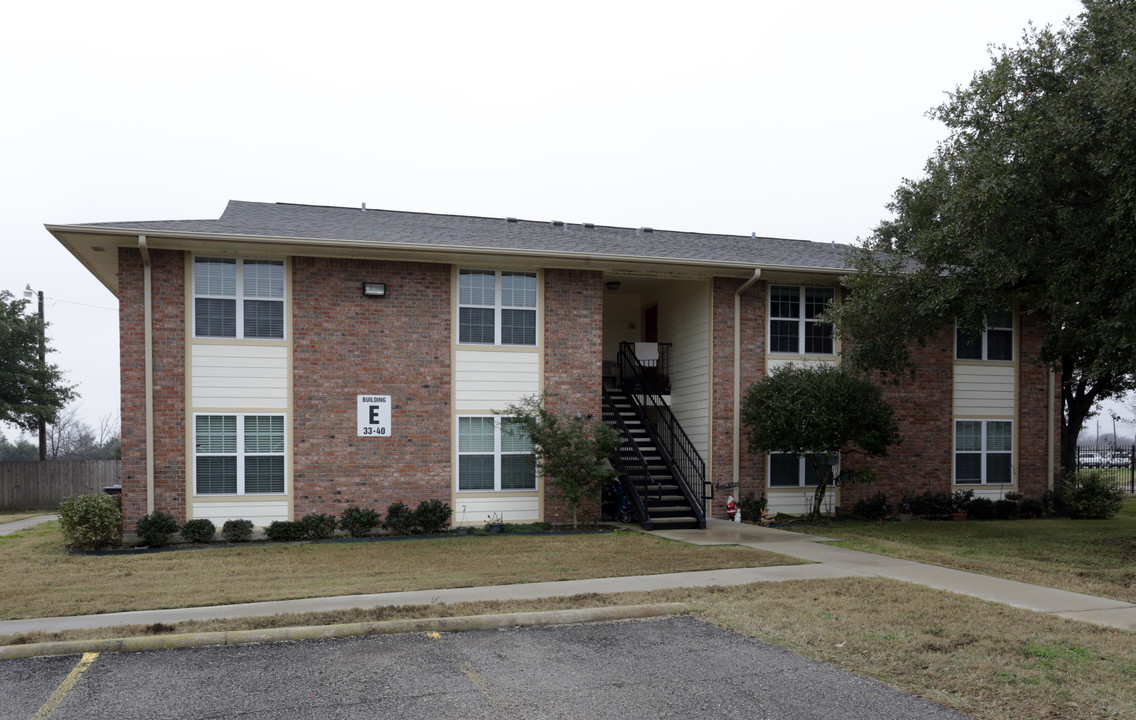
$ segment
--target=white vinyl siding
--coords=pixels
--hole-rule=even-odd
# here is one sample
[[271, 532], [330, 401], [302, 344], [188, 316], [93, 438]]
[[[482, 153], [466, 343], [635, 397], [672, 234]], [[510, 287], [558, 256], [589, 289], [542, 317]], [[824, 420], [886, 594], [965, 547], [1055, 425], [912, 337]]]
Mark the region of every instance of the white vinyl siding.
[[479, 526], [486, 523], [490, 516], [499, 516], [503, 522], [510, 523], [534, 522], [540, 520], [540, 502], [535, 493], [524, 495], [512, 495], [506, 494], [478, 497], [463, 493], [457, 498], [453, 521], [457, 525]]
[[540, 393], [540, 355], [536, 352], [457, 350], [455, 358], [454, 384], [455, 408], [458, 412], [501, 410], [507, 405], [520, 402], [524, 396]]
[[234, 345], [196, 344], [191, 345], [191, 362], [192, 404], [196, 409], [261, 408], [268, 410], [285, 410], [287, 406], [288, 386], [287, 347], [275, 345], [247, 344]]
[[216, 525], [219, 534], [224, 522], [229, 520], [244, 519], [251, 521], [255, 526], [265, 527], [274, 521], [288, 521], [289, 506], [287, 500], [263, 500], [262, 499], [218, 502], [208, 501], [197, 501], [192, 503], [192, 515], [194, 519], [208, 519]]
[[954, 368], [953, 395], [954, 417], [1008, 416], [1013, 415], [1016, 405], [1015, 369], [1013, 365], [996, 365], [956, 364]]
[[671, 410], [704, 460], [709, 458], [709, 449], [710, 295], [708, 284], [701, 282], [674, 282], [659, 299], [659, 338], [671, 343], [670, 358]]

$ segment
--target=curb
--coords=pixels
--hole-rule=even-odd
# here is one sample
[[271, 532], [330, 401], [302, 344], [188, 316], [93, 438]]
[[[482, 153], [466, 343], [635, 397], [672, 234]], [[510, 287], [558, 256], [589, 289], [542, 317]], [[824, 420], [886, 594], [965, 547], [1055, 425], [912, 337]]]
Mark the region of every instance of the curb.
[[688, 610], [684, 603], [655, 604], [504, 614], [396, 620], [359, 623], [250, 630], [175, 634], [171, 635], [36, 643], [0, 647], [0, 660], [94, 652], [134, 652], [193, 647], [307, 640], [421, 632], [455, 632], [626, 620], [685, 614]]

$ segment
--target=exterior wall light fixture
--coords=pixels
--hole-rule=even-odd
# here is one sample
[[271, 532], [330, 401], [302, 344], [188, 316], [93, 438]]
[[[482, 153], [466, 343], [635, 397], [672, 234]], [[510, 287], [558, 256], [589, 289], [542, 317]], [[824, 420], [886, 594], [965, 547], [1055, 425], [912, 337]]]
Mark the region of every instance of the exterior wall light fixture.
[[608, 290], [613, 291], [618, 290], [621, 285], [621, 281], [606, 281], [605, 286]]
[[386, 283], [363, 282], [363, 295], [366, 296], [382, 297], [386, 295]]

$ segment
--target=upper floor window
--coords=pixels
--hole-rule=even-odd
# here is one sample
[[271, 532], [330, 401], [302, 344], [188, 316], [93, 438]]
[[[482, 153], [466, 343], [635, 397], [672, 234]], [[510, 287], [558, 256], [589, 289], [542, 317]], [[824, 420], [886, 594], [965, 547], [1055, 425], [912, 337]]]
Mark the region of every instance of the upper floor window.
[[199, 258], [194, 260], [194, 335], [199, 338], [280, 339], [284, 338], [284, 264], [282, 260], [250, 260], [227, 258]]
[[536, 346], [537, 276], [535, 272], [490, 271], [461, 269], [459, 273], [458, 293], [459, 311], [459, 343]]
[[770, 290], [769, 353], [834, 355], [833, 326], [818, 319], [834, 299], [835, 288], [788, 286], [774, 286]]
[[961, 327], [956, 327], [956, 359], [1007, 361], [1013, 360], [1013, 311], [1005, 310], [987, 314], [985, 327], [979, 336], [973, 337], [965, 333]]

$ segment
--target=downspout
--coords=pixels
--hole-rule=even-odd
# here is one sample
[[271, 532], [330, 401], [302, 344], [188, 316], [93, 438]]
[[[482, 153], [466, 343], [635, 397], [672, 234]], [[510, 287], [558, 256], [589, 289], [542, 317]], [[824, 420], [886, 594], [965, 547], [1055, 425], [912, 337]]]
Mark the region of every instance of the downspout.
[[761, 268], [755, 268], [753, 276], [748, 280], [735, 292], [734, 301], [734, 347], [733, 370], [734, 374], [733, 395], [733, 481], [736, 495], [740, 501], [740, 412], [741, 390], [741, 295], [760, 279], [761, 273]]
[[154, 446], [153, 435], [154, 427], [153, 394], [153, 347], [152, 324], [152, 274], [151, 261], [145, 235], [139, 235], [138, 244], [142, 258], [144, 271], [144, 334], [145, 356], [145, 425], [146, 447], [146, 505], [148, 514], [154, 513]]
[[1048, 441], [1047, 484], [1047, 488], [1051, 490], [1054, 489], [1055, 452], [1055, 433], [1054, 428], [1055, 418], [1055, 404], [1054, 395], [1056, 387], [1055, 378], [1055, 372], [1050, 368], [1048, 375], [1048, 395], [1047, 399], [1048, 413], [1047, 431]]

